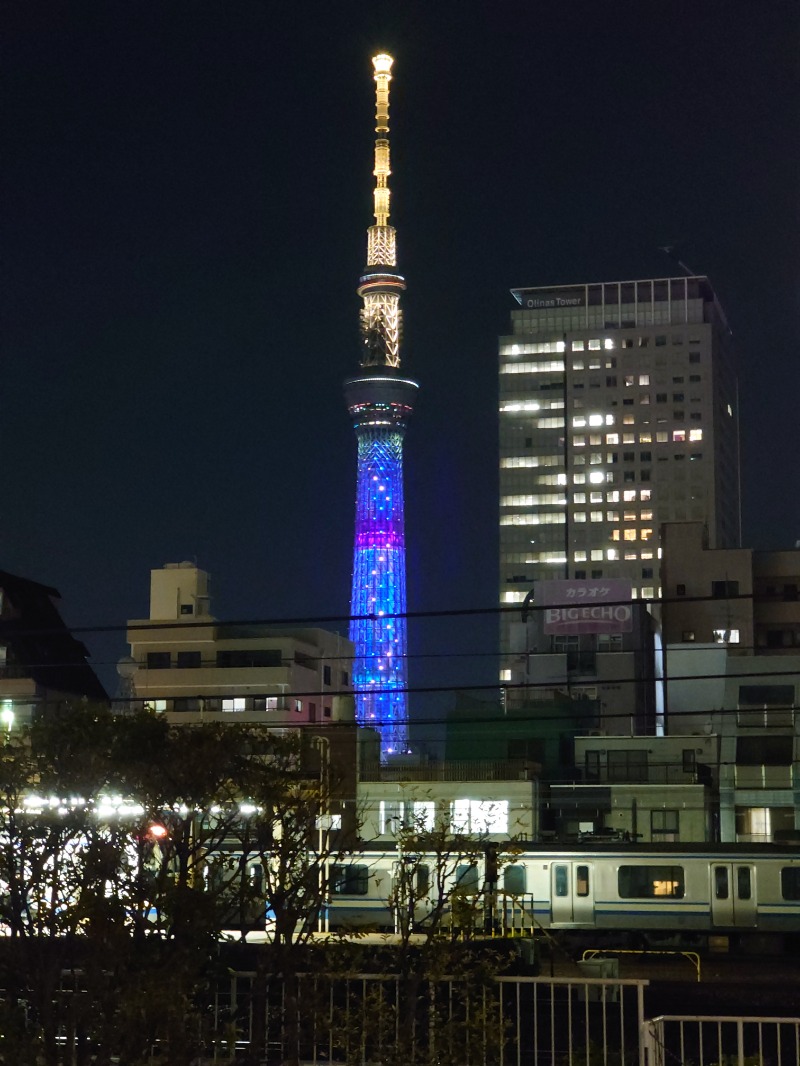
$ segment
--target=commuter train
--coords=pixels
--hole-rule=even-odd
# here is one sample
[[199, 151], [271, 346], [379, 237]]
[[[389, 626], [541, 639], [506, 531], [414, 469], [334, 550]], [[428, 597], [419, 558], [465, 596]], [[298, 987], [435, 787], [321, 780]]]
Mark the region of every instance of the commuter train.
[[[497, 863], [487, 855], [476, 862], [451, 860], [443, 895], [448, 898], [447, 921], [457, 926], [459, 908], [450, 905], [455, 897], [473, 898], [474, 929], [509, 934], [534, 932], [538, 929], [591, 931], [610, 943], [652, 944], [667, 940], [702, 943], [704, 938], [716, 934], [742, 940], [750, 934], [780, 942], [791, 936], [800, 938], [800, 847], [771, 845], [671, 844], [619, 844], [583, 845], [533, 844], [516, 847]], [[331, 929], [368, 929], [391, 931], [394, 927], [393, 901], [399, 862], [413, 863], [416, 882], [414, 917], [423, 929], [435, 901], [430, 884], [437, 860], [432, 856], [401, 856], [395, 851], [366, 849], [331, 870], [328, 921]]]

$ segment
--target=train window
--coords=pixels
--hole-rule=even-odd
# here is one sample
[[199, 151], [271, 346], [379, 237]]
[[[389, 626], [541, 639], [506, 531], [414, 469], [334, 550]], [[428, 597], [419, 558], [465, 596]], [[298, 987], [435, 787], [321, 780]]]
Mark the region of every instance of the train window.
[[714, 869], [714, 883], [715, 899], [724, 900], [729, 898], [729, 892], [728, 869], [724, 866], [716, 866]]
[[737, 869], [737, 892], [740, 900], [750, 900], [752, 892], [751, 885], [751, 869], [747, 866], [739, 866]]
[[579, 897], [585, 897], [589, 895], [589, 869], [588, 865], [578, 865], [576, 869], [576, 895]]
[[684, 898], [684, 869], [678, 866], [632, 865], [624, 865], [618, 869], [618, 890], [620, 898], [648, 898], [661, 897]]
[[506, 893], [514, 895], [522, 895], [526, 890], [526, 871], [524, 865], [508, 865], [503, 871], [503, 889]]
[[369, 866], [362, 864], [351, 864], [347, 865], [333, 865], [331, 870], [330, 881], [332, 893], [336, 895], [367, 895], [369, 887]]
[[416, 893], [417, 899], [428, 895], [430, 888], [430, 867], [426, 864], [418, 864], [416, 871]]
[[568, 895], [569, 890], [568, 867], [564, 865], [558, 865], [554, 867], [555, 873], [555, 878], [554, 882], [555, 890], [555, 895], [559, 897], [564, 897]]
[[250, 866], [250, 882], [253, 892], [258, 896], [263, 895], [264, 891], [264, 871], [263, 866], [259, 863], [255, 863]]
[[793, 866], [781, 868], [781, 882], [782, 896], [784, 900], [800, 901], [800, 866]]
[[464, 894], [476, 894], [479, 890], [479, 879], [478, 868], [474, 863], [467, 865], [459, 865], [456, 870], [456, 884], [457, 890]]

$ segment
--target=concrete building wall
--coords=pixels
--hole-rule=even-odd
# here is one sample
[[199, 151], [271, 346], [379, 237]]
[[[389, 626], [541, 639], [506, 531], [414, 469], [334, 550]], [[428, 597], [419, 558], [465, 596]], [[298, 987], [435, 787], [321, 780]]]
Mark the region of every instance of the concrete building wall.
[[358, 787], [358, 809], [364, 841], [394, 840], [401, 823], [421, 829], [439, 826], [478, 837], [501, 841], [510, 839], [535, 840], [538, 835], [538, 783], [534, 780], [490, 781], [477, 779], [456, 781], [360, 781]]

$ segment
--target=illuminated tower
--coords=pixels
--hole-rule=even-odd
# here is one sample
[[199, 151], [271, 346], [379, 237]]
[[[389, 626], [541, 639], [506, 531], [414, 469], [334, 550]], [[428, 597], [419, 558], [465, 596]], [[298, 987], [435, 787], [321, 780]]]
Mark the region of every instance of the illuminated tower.
[[356, 647], [353, 675], [357, 720], [380, 731], [382, 757], [408, 750], [407, 722], [405, 545], [402, 458], [404, 433], [418, 385], [399, 374], [402, 327], [400, 296], [406, 285], [396, 266], [396, 234], [389, 222], [389, 191], [390, 157], [388, 125], [392, 57], [382, 53], [373, 58], [376, 95], [374, 222], [368, 229], [367, 264], [357, 290], [364, 303], [360, 315], [363, 346], [360, 374], [345, 382], [345, 396], [356, 433], [358, 448], [356, 511], [350, 637]]

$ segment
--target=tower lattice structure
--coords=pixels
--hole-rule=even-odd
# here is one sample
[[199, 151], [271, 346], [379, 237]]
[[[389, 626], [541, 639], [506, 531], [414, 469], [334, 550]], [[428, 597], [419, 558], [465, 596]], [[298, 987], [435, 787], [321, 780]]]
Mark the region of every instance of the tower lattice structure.
[[403, 477], [403, 438], [419, 385], [399, 374], [402, 333], [401, 293], [405, 290], [405, 279], [397, 272], [396, 231], [389, 223], [390, 198], [389, 91], [393, 58], [381, 53], [373, 58], [376, 93], [374, 224], [368, 228], [367, 264], [356, 289], [363, 302], [360, 319], [363, 348], [360, 373], [345, 383], [345, 396], [356, 434], [358, 447], [356, 509], [350, 636], [356, 647], [353, 675], [357, 720], [380, 731], [382, 757], [408, 751], [406, 586]]

